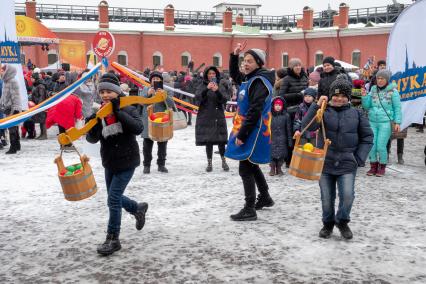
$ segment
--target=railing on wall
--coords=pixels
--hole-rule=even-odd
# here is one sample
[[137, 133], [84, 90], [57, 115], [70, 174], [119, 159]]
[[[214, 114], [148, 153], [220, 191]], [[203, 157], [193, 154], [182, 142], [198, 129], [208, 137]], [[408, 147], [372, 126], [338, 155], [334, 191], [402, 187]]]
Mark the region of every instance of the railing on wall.
[[[99, 21], [98, 6], [50, 4], [37, 4], [36, 13], [38, 18], [43, 19], [71, 20], [92, 21]], [[385, 6], [355, 9], [349, 9], [349, 24], [356, 24], [361, 23], [366, 24], [370, 22], [377, 23], [394, 23], [399, 15], [408, 5], [399, 4]], [[114, 7], [109, 7], [109, 20], [113, 22], [156, 23], [164, 23], [164, 11], [160, 9], [128, 8]], [[296, 27], [297, 19], [302, 18], [302, 14], [295, 14], [291, 15], [277, 16], [251, 15], [244, 16], [244, 26], [258, 27], [262, 30], [283, 30]], [[194, 25], [216, 25], [222, 23], [222, 13], [202, 11], [197, 11], [175, 10], [175, 24]], [[325, 10], [323, 11], [314, 13], [314, 27], [329, 27], [333, 26], [333, 15], [337, 15], [338, 11], [332, 10]], [[25, 15], [25, 3], [15, 3], [15, 14], [20, 15]]]

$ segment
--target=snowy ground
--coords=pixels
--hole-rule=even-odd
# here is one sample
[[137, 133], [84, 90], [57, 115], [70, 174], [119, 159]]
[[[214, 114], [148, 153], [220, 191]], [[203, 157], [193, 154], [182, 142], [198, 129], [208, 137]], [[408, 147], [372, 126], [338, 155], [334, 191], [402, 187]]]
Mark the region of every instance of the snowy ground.
[[[58, 151], [55, 129], [49, 131], [49, 141], [22, 140], [22, 151], [15, 155], [6, 155], [0, 151], [0, 283], [224, 283], [426, 283], [426, 190], [423, 148], [426, 143], [426, 134], [420, 134], [411, 129], [406, 143], [405, 166], [392, 165], [385, 178], [365, 177], [366, 168], [360, 169], [356, 185], [356, 198], [353, 208], [351, 227], [354, 233], [354, 240], [344, 241], [336, 229], [331, 239], [325, 240], [317, 237], [321, 226], [321, 210], [318, 183], [304, 181], [290, 176], [267, 178], [276, 205], [271, 209], [258, 211], [258, 222], [237, 223], [230, 221], [229, 215], [238, 211], [243, 204], [243, 191], [236, 162], [230, 161], [231, 171], [227, 173], [221, 170], [219, 155], [214, 156], [214, 172], [205, 173], [206, 160], [204, 148], [194, 146], [194, 126], [177, 132], [169, 143], [167, 164], [170, 174], [159, 174], [154, 166], [151, 175], [143, 175], [140, 166], [126, 192], [132, 198], [150, 203], [146, 225], [142, 231], [135, 231], [133, 217], [123, 212], [121, 239], [123, 249], [108, 258], [97, 256], [96, 245], [104, 240], [107, 218], [105, 186], [100, 159], [91, 154], [92, 164], [99, 189], [95, 196], [81, 202], [67, 202], [63, 197], [53, 160]], [[75, 156], [67, 154], [65, 161], [75, 160]], [[87, 147], [80, 141], [76, 144], [82, 149]], [[263, 166], [265, 174], [269, 167]]]

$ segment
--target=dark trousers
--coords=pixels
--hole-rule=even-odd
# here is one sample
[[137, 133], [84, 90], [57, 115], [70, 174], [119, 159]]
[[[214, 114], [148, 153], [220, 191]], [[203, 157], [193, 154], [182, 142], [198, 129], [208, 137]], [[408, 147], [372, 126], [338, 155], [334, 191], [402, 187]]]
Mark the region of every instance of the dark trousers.
[[[206, 146], [206, 151], [207, 157], [208, 159], [212, 159], [213, 151], [213, 144], [209, 143], [207, 143]], [[225, 145], [223, 142], [222, 144], [218, 144], [219, 153], [221, 157], [223, 157], [225, 153]]]
[[13, 126], [15, 127], [8, 128], [9, 133], [10, 147], [12, 149], [16, 149], [16, 150], [20, 149], [20, 141], [19, 130], [18, 126]]
[[245, 195], [246, 207], [250, 207], [253, 208], [255, 203], [256, 197], [256, 185], [259, 192], [261, 196], [269, 196], [268, 189], [268, 185], [264, 176], [259, 166], [259, 165], [254, 164], [247, 160], [243, 160], [245, 161], [240, 161], [239, 166], [239, 174], [241, 177], [243, 182], [244, 190]]
[[[404, 148], [404, 139], [396, 139], [397, 141], [397, 154], [403, 154]], [[387, 151], [389, 155], [390, 152], [392, 141], [390, 138], [387, 144]]]
[[[144, 138], [143, 141], [143, 154], [144, 158], [143, 165], [146, 166], [150, 166], [153, 156], [152, 158], [152, 153], [154, 141], [148, 138]], [[157, 165], [160, 166], [164, 166], [165, 164], [167, 153], [167, 141], [163, 142], [157, 142], [158, 149], [157, 154]]]
[[123, 195], [126, 188], [134, 173], [135, 168], [123, 171], [116, 173], [114, 173], [107, 169], [105, 169], [105, 179], [107, 188], [108, 198], [107, 202], [109, 209], [108, 234], [119, 234], [121, 225], [121, 219], [122, 207], [128, 212], [133, 214], [137, 212], [137, 202]]

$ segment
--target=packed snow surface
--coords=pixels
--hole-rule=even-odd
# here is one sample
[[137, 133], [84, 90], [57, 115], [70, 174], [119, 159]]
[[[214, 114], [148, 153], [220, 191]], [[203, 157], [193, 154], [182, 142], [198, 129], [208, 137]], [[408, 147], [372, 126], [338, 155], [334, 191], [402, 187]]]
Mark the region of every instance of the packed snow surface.
[[[96, 145], [90, 147], [82, 140], [75, 142], [78, 148], [89, 155], [99, 189], [91, 198], [76, 203], [64, 200], [53, 159], [59, 152], [55, 129], [50, 129], [48, 141], [22, 140], [22, 151], [15, 155], [4, 155], [5, 150], [0, 151], [0, 283], [262, 283], [426, 283], [426, 187], [423, 149], [426, 142], [426, 134], [420, 134], [411, 129], [405, 143], [405, 166], [392, 164], [384, 178], [366, 177], [366, 168], [360, 168], [356, 183], [356, 198], [353, 206], [351, 227], [355, 237], [349, 241], [343, 240], [336, 228], [330, 240], [319, 239], [318, 233], [321, 228], [321, 205], [318, 183], [301, 180], [287, 174], [282, 177], [267, 177], [268, 165], [262, 166], [276, 204], [272, 208], [258, 211], [258, 220], [253, 222], [232, 222], [228, 216], [239, 211], [243, 204], [243, 190], [236, 161], [229, 161], [231, 172], [223, 172], [219, 155], [213, 155], [213, 173], [205, 173], [206, 161], [204, 148], [195, 146], [193, 125], [186, 129], [177, 131], [168, 145], [168, 174], [158, 173], [155, 164], [156, 145], [151, 173], [145, 176], [139, 166], [125, 193], [131, 198], [149, 203], [146, 224], [142, 231], [136, 231], [134, 217], [123, 211], [121, 237], [122, 249], [107, 258], [96, 254], [96, 245], [104, 241], [108, 214], [103, 170]], [[76, 153], [66, 153], [63, 158], [68, 165], [77, 160]], [[391, 161], [396, 162], [396, 142], [394, 142]]]

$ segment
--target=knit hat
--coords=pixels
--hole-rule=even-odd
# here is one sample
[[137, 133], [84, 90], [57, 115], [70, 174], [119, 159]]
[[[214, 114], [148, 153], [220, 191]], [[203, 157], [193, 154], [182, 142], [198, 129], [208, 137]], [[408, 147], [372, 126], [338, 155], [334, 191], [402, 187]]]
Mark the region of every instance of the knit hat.
[[383, 70], [379, 70], [376, 74], [376, 78], [380, 77], [386, 79], [387, 82], [389, 82], [391, 75], [392, 75], [390, 71], [385, 69], [381, 69]]
[[289, 60], [288, 66], [291, 70], [292, 69], [296, 66], [298, 65], [302, 65], [302, 63], [300, 59], [298, 58], [293, 58]]
[[330, 56], [331, 57], [325, 57], [323, 60], [323, 65], [327, 63], [328, 63], [334, 66], [335, 62], [335, 59], [334, 58]]
[[250, 49], [245, 52], [245, 55], [248, 54], [252, 55], [254, 58], [258, 66], [261, 67], [264, 65], [265, 65], [266, 59], [266, 55], [265, 51], [264, 51], [260, 49], [252, 48], [254, 49]]
[[113, 74], [109, 73], [105, 73], [100, 79], [99, 81], [98, 88], [98, 92], [100, 92], [103, 90], [109, 90], [114, 92], [118, 94], [121, 94], [122, 92], [120, 86], [120, 82], [118, 78]]
[[310, 96], [314, 98], [314, 100], [317, 96], [317, 90], [313, 88], [308, 88], [303, 91], [303, 95], [304, 97], [306, 96]]
[[272, 105], [274, 106], [276, 105], [280, 105], [283, 109], [284, 105], [284, 102], [282, 98], [278, 97], [276, 98], [272, 101]]
[[315, 82], [317, 83], [319, 82], [321, 78], [320, 77], [321, 74], [317, 71], [313, 71], [313, 72], [309, 74], [309, 79], [310, 79]]
[[162, 73], [161, 73], [157, 71], [153, 71], [153, 73], [152, 71], [149, 77], [149, 80], [151, 83], [152, 79], [152, 78], [157, 77], [161, 79], [161, 81], [163, 81], [163, 77]]
[[350, 100], [351, 98], [352, 89], [352, 85], [349, 81], [345, 79], [340, 78], [338, 79], [337, 79], [331, 84], [330, 89], [329, 95], [331, 99], [334, 95], [336, 95], [341, 94], [345, 96]]

